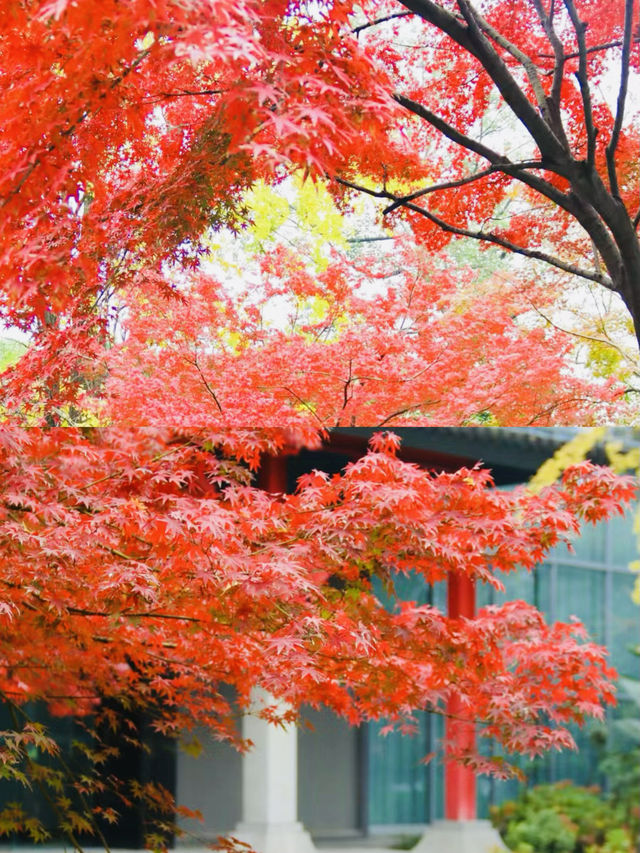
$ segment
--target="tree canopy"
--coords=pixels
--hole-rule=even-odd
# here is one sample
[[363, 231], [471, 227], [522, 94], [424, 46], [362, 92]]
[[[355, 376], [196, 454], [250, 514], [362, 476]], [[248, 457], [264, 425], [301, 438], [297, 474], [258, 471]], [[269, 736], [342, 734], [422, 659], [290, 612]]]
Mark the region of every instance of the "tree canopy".
[[[397, 458], [398, 438], [390, 433], [375, 434], [367, 454], [332, 477], [315, 470], [301, 478], [294, 494], [273, 494], [257, 487], [249, 472], [273, 453], [294, 452], [304, 436], [280, 431], [225, 431], [113, 428], [107, 430], [3, 429], [0, 433], [2, 572], [0, 579], [0, 695], [14, 714], [14, 729], [3, 732], [3, 776], [50, 785], [64, 815], [82, 792], [105, 789], [99, 774], [103, 751], [84, 749], [99, 771], [70, 779], [55, 765], [39, 770], [27, 749], [33, 741], [57, 753], [46, 733], [21, 717], [28, 702], [43, 701], [54, 714], [92, 715], [134, 737], [125, 724], [135, 710], [144, 710], [158, 731], [176, 735], [198, 724], [241, 746], [234, 713], [220, 686], [233, 685], [241, 709], [246, 708], [253, 685], [289, 702], [292, 718], [301, 704], [327, 706], [353, 723], [383, 717], [409, 730], [417, 708], [444, 714], [447, 700], [456, 697], [460, 712], [481, 724], [480, 732], [512, 752], [539, 753], [573, 744], [566, 724], [601, 715], [615, 694], [604, 649], [588, 641], [579, 622], [548, 625], [537, 609], [520, 601], [482, 608], [473, 619], [459, 618], [394, 596], [394, 577], [413, 571], [429, 584], [457, 574], [500, 588], [500, 573], [535, 566], [555, 544], [573, 535], [582, 521], [593, 522], [619, 512], [635, 491], [631, 480], [585, 462], [566, 470], [560, 483], [534, 492], [495, 490], [488, 472], [479, 468], [435, 475]], [[445, 754], [483, 771], [510, 772], [503, 760], [486, 759], [475, 746], [448, 743]], [[0, 812], [2, 831], [39, 831], [24, 815], [9, 808]], [[395, 605], [383, 606], [377, 584], [382, 584]], [[122, 723], [114, 706], [127, 712]], [[61, 796], [66, 785], [74, 797]]]
[[[104, 395], [105, 378], [122, 370], [105, 352], [121, 342], [113, 328], [124, 301], [136, 316], [147, 299], [164, 318], [180, 313], [181, 299], [198, 304], [203, 285], [186, 283], [200, 278], [212, 229], [245, 230], [248, 216], [247, 191], [259, 182], [277, 183], [296, 171], [308, 180], [324, 180], [341, 205], [350, 205], [353, 188], [385, 200], [384, 221], [420, 252], [439, 252], [460, 236], [551, 265], [557, 274], [548, 292], [565, 293], [575, 278], [598, 283], [618, 295], [636, 323], [638, 308], [636, 108], [627, 90], [638, 69], [633, 4], [510, 2], [331, 3], [243, 2], [101, 4], [46, 2], [5, 3], [1, 16], [0, 193], [3, 215], [0, 269], [3, 321], [31, 336], [30, 349], [3, 379], [5, 410], [13, 419], [79, 423], [78, 399], [88, 392], [103, 399], [101, 418], [117, 420], [121, 396]], [[444, 299], [443, 307], [430, 296], [431, 322], [414, 322], [411, 344], [399, 328], [398, 311], [406, 300], [406, 282], [366, 311], [350, 295], [359, 283], [337, 257], [311, 287], [330, 295], [338, 280], [346, 280], [335, 310], [342, 320], [329, 343], [347, 353], [349, 337], [364, 350], [355, 375], [346, 360], [331, 368], [343, 381], [324, 412], [316, 399], [326, 393], [317, 371], [306, 367], [318, 357], [333, 361], [330, 345], [319, 357], [313, 336], [257, 343], [255, 331], [235, 317], [248, 359], [237, 359], [230, 374], [223, 339], [209, 335], [205, 349], [222, 349], [220, 374], [209, 365], [201, 370], [199, 395], [242, 375], [245, 400], [254, 400], [250, 426], [275, 412], [294, 419], [314, 411], [322, 423], [385, 423], [410, 415], [415, 423], [482, 422], [483, 416], [504, 423], [589, 422], [633, 416], [623, 409], [606, 409], [628, 386], [571, 372], [567, 338], [549, 326], [532, 334], [518, 319], [525, 311], [501, 284], [467, 304], [463, 322], [449, 310], [451, 289], [464, 290], [465, 274], [452, 258], [445, 276], [434, 261], [432, 288]], [[268, 368], [296, 361], [315, 384], [311, 392], [294, 381], [292, 392], [256, 381], [249, 355]], [[472, 405], [461, 406], [450, 398], [462, 392], [448, 368], [427, 370], [442, 338], [450, 339]], [[218, 307], [235, 297], [219, 283], [204, 297], [210, 307], [202, 322], [231, 326]], [[140, 355], [141, 332], [133, 331], [127, 354], [154, 362], [153, 342], [172, 334], [155, 328]], [[509, 381], [517, 350], [533, 372], [523, 384], [537, 393], [522, 396]], [[529, 304], [539, 299], [540, 273], [531, 266], [506, 273], [523, 281]], [[275, 252], [269, 262], [292, 289], [308, 287]], [[348, 398], [357, 383], [364, 404], [336, 417], [346, 382]], [[490, 391], [496, 380], [509, 386], [492, 408], [490, 393], [474, 401], [475, 389]], [[364, 356], [371, 336], [390, 342], [394, 357], [380, 351]], [[443, 394], [411, 381], [421, 371], [440, 383]], [[376, 366], [390, 379], [381, 404]], [[210, 422], [226, 423], [210, 394]], [[401, 242], [397, 259], [408, 270], [413, 263]], [[596, 330], [594, 355], [610, 345]], [[474, 326], [491, 330], [478, 347]], [[463, 325], [472, 344], [462, 351]], [[180, 372], [190, 376], [194, 367], [181, 363]], [[124, 372], [141, 369], [136, 359]]]

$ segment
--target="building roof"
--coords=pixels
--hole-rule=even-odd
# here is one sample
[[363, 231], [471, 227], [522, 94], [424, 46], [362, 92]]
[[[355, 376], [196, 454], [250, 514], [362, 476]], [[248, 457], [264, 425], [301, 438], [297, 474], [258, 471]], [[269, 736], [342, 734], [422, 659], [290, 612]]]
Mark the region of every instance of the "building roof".
[[[393, 428], [402, 440], [401, 457], [438, 470], [454, 470], [480, 462], [492, 471], [496, 483], [504, 485], [526, 481], [555, 451], [581, 431], [579, 427], [433, 427]], [[331, 431], [328, 447], [334, 451], [348, 454], [361, 453], [375, 428], [338, 428]], [[626, 428], [611, 428], [611, 439], [621, 440], [626, 447], [640, 446], [640, 436], [637, 431]], [[602, 463], [606, 461], [603, 446], [598, 444], [588, 456], [595, 462]]]

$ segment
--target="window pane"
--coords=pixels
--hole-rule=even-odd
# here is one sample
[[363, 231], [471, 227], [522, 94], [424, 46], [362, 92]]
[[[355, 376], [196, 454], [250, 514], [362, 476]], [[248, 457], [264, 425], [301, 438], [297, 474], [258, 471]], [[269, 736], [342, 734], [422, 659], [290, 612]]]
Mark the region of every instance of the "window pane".
[[429, 820], [428, 790], [429, 786], [429, 768], [420, 760], [429, 752], [428, 715], [419, 713], [418, 732], [413, 736], [407, 736], [395, 731], [383, 736], [379, 733], [385, 723], [379, 722], [370, 723], [369, 734], [369, 821], [371, 825], [424, 823]]
[[581, 527], [580, 534], [572, 539], [573, 553], [563, 544], [554, 549], [554, 554], [560, 561], [568, 556], [575, 560], [590, 562], [605, 562], [606, 556], [606, 524], [600, 524], [596, 525], [586, 524]]
[[625, 516], [613, 518], [609, 523], [610, 546], [611, 550], [610, 561], [612, 565], [618, 566], [626, 568], [631, 561], [637, 559], [638, 555], [638, 549], [635, 535], [633, 528], [634, 516], [637, 511], [634, 507], [634, 510], [627, 513]]
[[555, 617], [557, 621], [568, 621], [571, 616], [575, 616], [583, 622], [591, 638], [595, 641], [600, 643], [604, 642], [604, 609], [605, 595], [604, 582], [605, 572], [573, 566], [558, 565], [557, 569]]
[[612, 601], [611, 638], [610, 642], [611, 662], [620, 674], [636, 679], [640, 677], [640, 659], [632, 651], [632, 647], [640, 645], [640, 608], [632, 601], [631, 596], [636, 576], [634, 573], [612, 572]]

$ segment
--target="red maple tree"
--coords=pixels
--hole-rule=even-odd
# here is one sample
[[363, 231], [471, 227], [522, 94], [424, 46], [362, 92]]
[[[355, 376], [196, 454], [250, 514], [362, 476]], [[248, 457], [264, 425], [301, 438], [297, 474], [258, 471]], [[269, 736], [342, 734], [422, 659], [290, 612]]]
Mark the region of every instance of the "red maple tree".
[[[569, 1], [550, 10], [539, 0], [490, 3], [483, 18], [469, 1], [359, 4], [340, 2], [307, 5], [276, 0], [186, 2], [139, 0], [96, 5], [88, 0], [4, 3], [0, 7], [0, 84], [0, 193], [3, 214], [0, 265], [3, 320], [31, 334], [34, 343], [3, 386], [10, 416], [64, 423], [79, 420], [70, 408], [85, 390], [102, 388], [115, 294], [155, 302], [176, 292], [168, 269], [189, 273], [199, 266], [207, 229], [242, 227], [244, 191], [258, 180], [277, 181], [292, 170], [338, 179], [335, 189], [356, 185], [388, 200], [387, 216], [409, 219], [415, 240], [433, 251], [456, 234], [490, 242], [602, 284], [619, 294], [635, 318], [640, 251], [635, 232], [634, 115], [624, 110], [627, 84], [636, 64], [632, 4], [607, 5]], [[546, 349], [548, 370], [530, 378], [539, 390], [533, 399], [514, 398], [497, 409], [506, 422], [527, 422], [539, 416], [583, 422], [579, 401], [560, 405], [563, 367], [556, 339]], [[492, 110], [515, 115], [528, 147], [525, 159], [516, 160], [473, 135]], [[384, 407], [372, 400], [376, 424], [395, 412], [416, 411], [416, 398], [405, 394], [417, 361], [430, 359], [429, 347], [397, 360]], [[613, 61], [622, 69], [617, 108], [610, 109], [597, 88]], [[473, 311], [479, 324], [509, 326], [504, 307], [486, 300]], [[388, 32], [410, 19], [415, 46], [409, 63]], [[484, 363], [496, 368], [477, 377], [485, 391], [508, 373], [494, 350]], [[464, 422], [473, 407], [452, 403], [448, 422]], [[286, 350], [304, 363], [316, 354], [287, 342]], [[294, 389], [313, 408], [321, 389]], [[494, 228], [481, 225], [510, 203]], [[353, 339], [363, 327], [353, 302]], [[282, 407], [282, 395], [274, 388], [271, 409]], [[288, 396], [288, 415], [295, 418], [298, 404]], [[337, 422], [335, 403], [322, 422]], [[262, 388], [255, 381], [249, 388], [259, 402]], [[487, 400], [477, 400], [471, 417], [482, 411]], [[252, 426], [265, 411], [256, 404]], [[574, 398], [586, 398], [578, 382]], [[118, 421], [117, 409], [102, 415]], [[387, 22], [372, 27], [375, 14]], [[527, 358], [537, 368], [537, 350]], [[445, 300], [451, 283], [441, 282]]]
[[[530, 322], [533, 288], [496, 276], [478, 285], [471, 270], [451, 271], [446, 255], [438, 257], [397, 238], [392, 252], [363, 252], [354, 260], [335, 250], [325, 272], [313, 272], [297, 252], [278, 244], [260, 259], [261, 281], [251, 276], [243, 289], [229, 288], [213, 275], [196, 275], [180, 299], [159, 293], [128, 301], [124, 340], [107, 351], [101, 361], [106, 379], [99, 396], [87, 392], [80, 406], [101, 416], [112, 411], [127, 423], [185, 424], [200, 423], [229, 427], [259, 423], [295, 426], [305, 421], [320, 427], [399, 424], [440, 426], [491, 423], [516, 425], [588, 424], [623, 416], [631, 410], [624, 402], [624, 385], [613, 380], [595, 381], [571, 369], [571, 338]], [[16, 370], [12, 385], [19, 392], [20, 371]], [[268, 319], [276, 304], [278, 323]], [[499, 302], [486, 295], [499, 292]]]
[[[3, 733], [3, 772], [18, 779], [30, 776], [60, 787], [60, 774], [50, 777], [30, 759], [30, 743], [56, 751], [44, 731], [21, 718], [27, 703], [39, 700], [55, 714], [91, 715], [113, 726], [118, 719], [113, 706], [146, 713], [158, 731], [174, 734], [198, 724], [240, 746], [233, 709], [219, 690], [222, 683], [235, 687], [239, 708], [245, 708], [255, 684], [290, 703], [290, 719], [302, 703], [327, 706], [353, 723], [383, 717], [410, 729], [416, 708], [443, 714], [447, 700], [456, 698], [458, 710], [481, 724], [481, 735], [497, 740], [506, 750], [534, 754], [573, 743], [566, 724], [599, 715], [615, 695], [605, 650], [587, 641], [579, 623], [547, 625], [537, 609], [520, 601], [484, 608], [472, 619], [450, 618], [435, 608], [396, 598], [393, 577], [412, 571], [427, 585], [458, 574], [500, 588], [499, 574], [521, 567], [531, 569], [556, 544], [576, 532], [581, 521], [593, 522], [616, 514], [635, 492], [631, 480], [585, 462], [566, 471], [560, 484], [534, 495], [522, 489], [504, 493], [492, 488], [490, 473], [479, 468], [435, 475], [397, 458], [398, 438], [390, 433], [374, 435], [368, 453], [332, 478], [317, 470], [301, 478], [294, 494], [272, 494], [256, 487], [250, 474], [267, 454], [295, 451], [300, 442], [317, 444], [317, 436], [271, 431], [228, 431], [114, 428], [98, 430], [0, 430], [2, 573], [0, 579], [0, 695], [14, 715], [14, 729]], [[481, 769], [504, 770], [458, 744], [446, 744], [449, 756]], [[103, 790], [104, 781], [86, 774], [65, 782], [78, 794]], [[5, 808], [2, 826], [39, 833], [22, 812]], [[92, 828], [72, 807], [71, 831]], [[383, 606], [376, 591], [382, 583], [395, 606]], [[88, 757], [104, 762], [104, 752], [97, 748]]]

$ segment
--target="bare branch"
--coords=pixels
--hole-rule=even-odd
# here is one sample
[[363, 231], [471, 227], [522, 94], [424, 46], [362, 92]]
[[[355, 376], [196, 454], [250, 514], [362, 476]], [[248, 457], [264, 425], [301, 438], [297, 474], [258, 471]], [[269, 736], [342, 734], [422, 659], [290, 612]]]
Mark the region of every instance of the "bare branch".
[[583, 107], [584, 120], [587, 138], [587, 162], [590, 167], [595, 167], [595, 151], [597, 130], [593, 122], [593, 115], [587, 68], [587, 58], [585, 37], [586, 23], [580, 20], [576, 7], [573, 0], [563, 0], [570, 17], [578, 42], [578, 51], [579, 67], [576, 75], [580, 88]]
[[362, 31], [366, 29], [386, 22], [391, 20], [410, 16], [412, 12], [400, 12], [385, 16], [358, 26], [352, 29], [352, 33], [357, 35]]
[[[564, 47], [553, 26], [552, 13], [547, 15], [541, 0], [533, 0], [533, 3], [546, 35], [553, 49], [554, 67], [552, 85], [550, 95], [547, 101], [549, 109], [551, 125], [568, 150], [571, 150], [564, 128], [560, 111], [561, 91], [565, 64], [567, 57], [564, 52]], [[553, 3], [551, 9], [553, 10]]]
[[[612, 280], [601, 272], [593, 272], [581, 268], [541, 251], [529, 249], [514, 243], [494, 233], [481, 230], [474, 231], [451, 224], [424, 208], [411, 202], [406, 202], [403, 206], [422, 215], [445, 231], [456, 235], [494, 244], [517, 254], [544, 262], [571, 274], [601, 284], [609, 289], [617, 292]], [[336, 178], [337, 182], [346, 187], [366, 193], [377, 198], [388, 198], [394, 201], [398, 200], [394, 195], [386, 191], [377, 191], [345, 180], [340, 178]]]
[[[488, 176], [502, 171], [502, 167], [495, 165], [460, 179], [432, 185], [400, 198], [383, 210], [383, 215], [387, 215], [397, 208], [404, 205], [408, 201], [412, 201], [418, 198], [431, 193], [467, 185]], [[540, 168], [543, 164], [539, 161], [530, 161], [513, 165], [519, 168]]]
[[346, 242], [351, 243], [363, 243], [383, 241], [394, 240], [397, 238], [394, 236], [377, 236], [375, 237], [347, 238], [346, 237]]
[[631, 37], [633, 12], [633, 0], [625, 0], [625, 16], [621, 63], [621, 77], [617, 100], [616, 115], [611, 137], [606, 149], [606, 156], [609, 182], [613, 197], [620, 198], [619, 189], [615, 164], [615, 153], [618, 143], [622, 125], [628, 86]]
[[[585, 48], [585, 54], [603, 51], [622, 46], [623, 42], [622, 40], [614, 40], [609, 42]], [[579, 57], [580, 53], [579, 51], [565, 53], [564, 56], [565, 60]], [[541, 58], [553, 58], [553, 54], [540, 53], [536, 54]], [[636, 44], [640, 43], [640, 37], [635, 34], [632, 38], [632, 43]]]
[[[603, 328], [603, 338], [593, 336], [588, 334], [565, 328], [559, 325], [544, 313], [539, 307], [532, 303], [530, 303], [534, 311], [554, 329], [570, 336], [609, 347], [617, 352], [627, 361], [632, 361], [629, 353], [624, 350], [610, 338]], [[638, 371], [634, 370], [634, 374], [638, 375]]]

